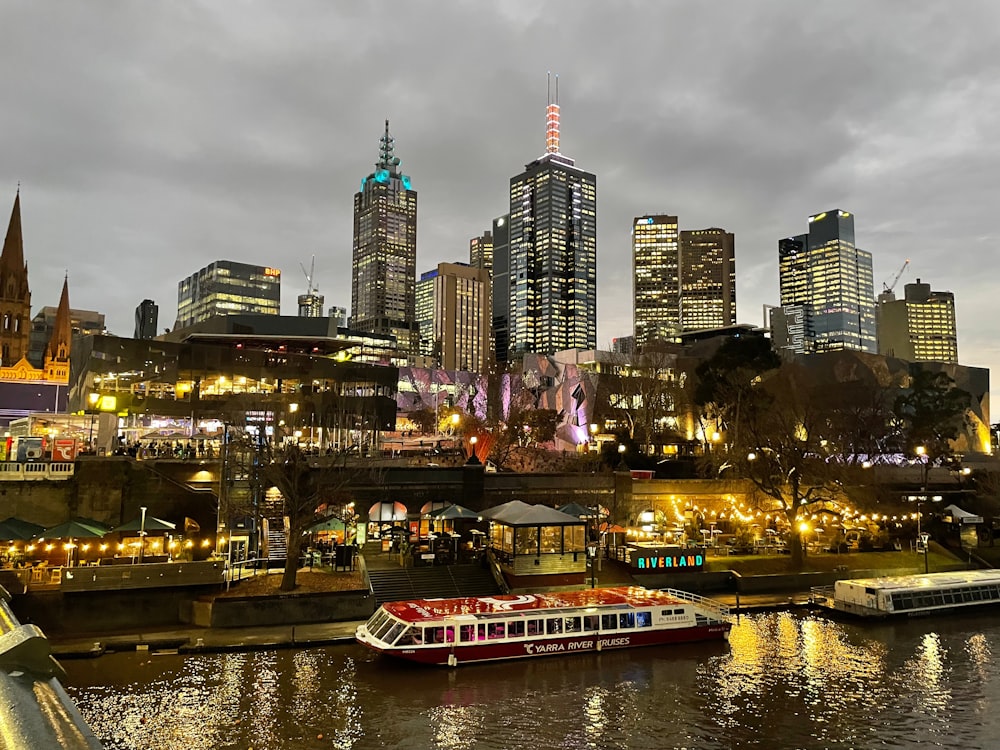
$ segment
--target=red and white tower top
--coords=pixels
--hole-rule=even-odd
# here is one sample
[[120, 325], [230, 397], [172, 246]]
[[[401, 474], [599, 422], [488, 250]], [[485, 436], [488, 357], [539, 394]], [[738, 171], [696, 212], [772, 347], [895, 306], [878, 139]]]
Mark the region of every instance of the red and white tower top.
[[559, 143], [560, 109], [558, 102], [558, 74], [555, 75], [555, 95], [553, 100], [552, 91], [552, 77], [550, 72], [548, 75], [548, 102], [546, 112], [546, 153], [559, 153]]

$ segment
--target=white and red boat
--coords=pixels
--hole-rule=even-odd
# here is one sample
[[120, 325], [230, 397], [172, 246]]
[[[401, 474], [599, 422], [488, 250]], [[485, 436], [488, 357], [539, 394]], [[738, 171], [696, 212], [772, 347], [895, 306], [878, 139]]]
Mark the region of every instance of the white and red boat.
[[710, 599], [674, 590], [652, 590], [634, 586], [549, 593], [400, 601], [384, 603], [366, 623], [358, 627], [355, 638], [362, 644], [381, 653], [422, 663], [453, 666], [468, 663], [728, 638], [731, 625], [727, 607]]

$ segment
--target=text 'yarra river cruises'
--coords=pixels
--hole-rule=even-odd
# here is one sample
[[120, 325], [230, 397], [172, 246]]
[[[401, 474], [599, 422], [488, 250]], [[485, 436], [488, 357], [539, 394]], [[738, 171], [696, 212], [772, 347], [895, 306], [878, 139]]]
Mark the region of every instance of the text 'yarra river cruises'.
[[813, 589], [812, 601], [828, 609], [866, 617], [884, 617], [896, 615], [924, 615], [940, 611], [1000, 604], [1000, 569], [960, 571], [837, 581], [833, 587], [818, 587]]
[[651, 590], [636, 586], [550, 593], [401, 601], [384, 603], [356, 633], [357, 641], [375, 651], [422, 663], [453, 666], [463, 663], [487, 661], [727, 638], [731, 625], [726, 607], [712, 600], [676, 590]]

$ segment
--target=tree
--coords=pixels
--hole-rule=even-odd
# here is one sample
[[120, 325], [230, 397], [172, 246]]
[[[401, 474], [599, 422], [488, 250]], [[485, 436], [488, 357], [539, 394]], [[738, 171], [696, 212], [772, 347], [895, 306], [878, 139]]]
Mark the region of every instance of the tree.
[[953, 379], [944, 372], [934, 372], [914, 364], [909, 389], [897, 398], [894, 404], [894, 411], [899, 421], [905, 447], [908, 453], [915, 456], [917, 447], [922, 447], [930, 465], [953, 456], [954, 452], [952, 445], [966, 424], [966, 412], [972, 397], [969, 393], [956, 387]]
[[788, 542], [793, 567], [802, 567], [804, 555], [800, 525], [804, 518], [821, 507], [832, 512], [844, 498], [842, 482], [843, 466], [836, 455], [831, 455], [829, 433], [831, 407], [800, 366], [788, 363], [750, 387], [741, 391], [742, 401], [737, 423], [730, 423], [733, 434], [739, 436], [732, 444], [724, 466], [733, 468], [752, 483], [759, 493], [775, 503], [789, 525]]
[[714, 355], [697, 366], [690, 386], [692, 403], [699, 407], [699, 421], [708, 446], [708, 437], [718, 430], [730, 432], [727, 442], [734, 444], [741, 442], [739, 432], [743, 403], [750, 398], [756, 385], [764, 373], [777, 369], [781, 363], [780, 359], [771, 348], [770, 341], [761, 337], [741, 337], [727, 339], [719, 348]]

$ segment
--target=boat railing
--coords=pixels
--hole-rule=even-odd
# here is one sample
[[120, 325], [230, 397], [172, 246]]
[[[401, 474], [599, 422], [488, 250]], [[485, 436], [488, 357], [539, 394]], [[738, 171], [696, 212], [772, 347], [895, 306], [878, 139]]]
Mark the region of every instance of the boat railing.
[[729, 607], [715, 600], [692, 593], [673, 589], [661, 589], [666, 593], [678, 599], [686, 601], [694, 604], [701, 608], [708, 610], [717, 614], [722, 618], [729, 618]]
[[810, 592], [809, 599], [810, 603], [815, 604], [834, 601], [835, 587], [832, 585], [826, 585], [824, 586], [818, 586], [810, 587]]

